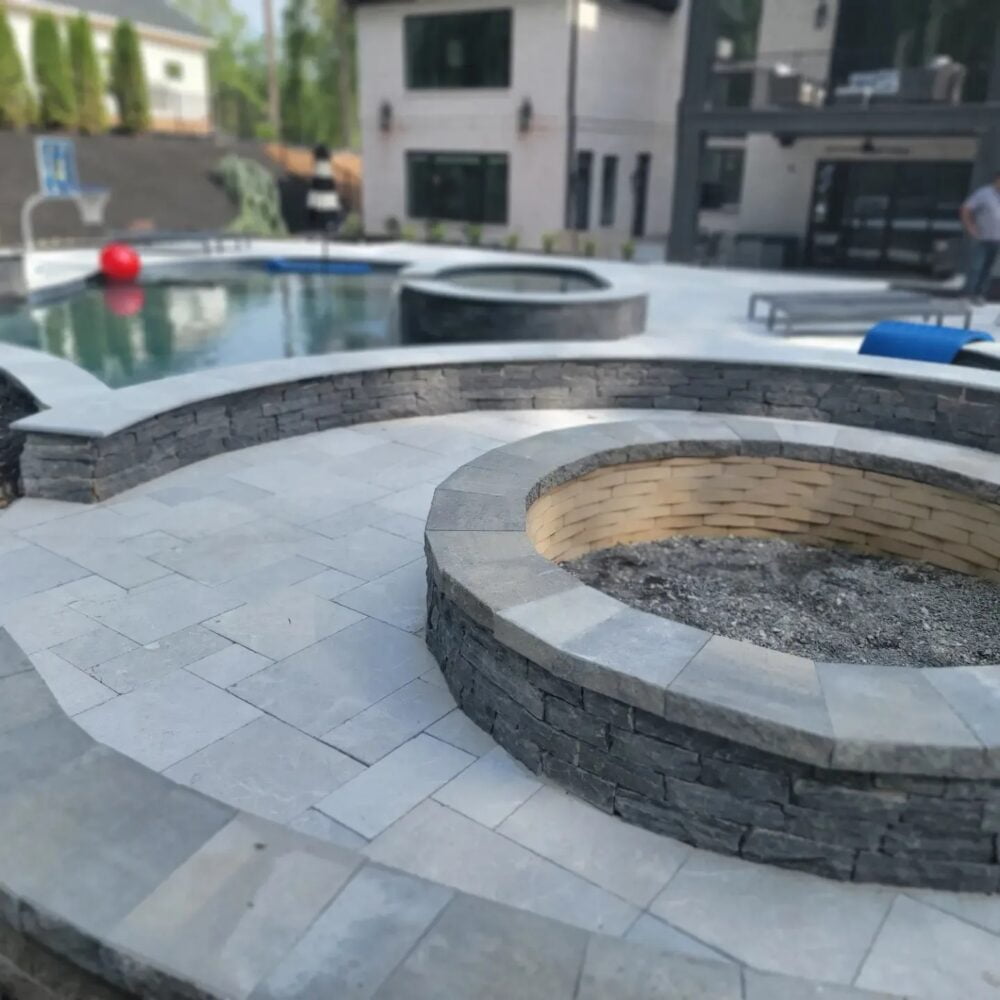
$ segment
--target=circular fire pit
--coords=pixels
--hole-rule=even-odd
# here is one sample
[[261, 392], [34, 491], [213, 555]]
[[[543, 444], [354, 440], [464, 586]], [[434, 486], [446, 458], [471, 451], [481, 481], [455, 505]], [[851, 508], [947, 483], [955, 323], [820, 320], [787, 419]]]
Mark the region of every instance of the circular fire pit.
[[866, 664], [824, 663], [735, 640], [632, 608], [582, 583], [555, 563], [607, 546], [687, 534], [773, 537], [901, 557], [995, 579], [1000, 571], [1000, 472], [992, 455], [907, 437], [779, 420], [685, 415], [658, 421], [595, 425], [546, 434], [490, 452], [458, 471], [437, 490], [428, 522], [429, 592], [428, 640], [462, 708], [520, 760], [604, 810], [699, 846], [838, 878], [992, 892], [1000, 888], [1000, 666], [896, 670]]

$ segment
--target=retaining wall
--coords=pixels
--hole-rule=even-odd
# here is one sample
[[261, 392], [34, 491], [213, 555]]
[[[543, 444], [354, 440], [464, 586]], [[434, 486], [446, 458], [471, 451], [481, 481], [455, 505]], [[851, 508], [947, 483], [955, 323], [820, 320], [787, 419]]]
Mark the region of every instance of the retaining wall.
[[[1000, 390], [895, 374], [868, 374], [856, 370], [738, 362], [603, 358], [571, 361], [479, 362], [384, 367], [366, 371], [347, 371], [220, 394], [130, 420], [123, 418], [98, 434], [79, 430], [75, 419], [56, 420], [54, 414], [27, 421], [22, 473], [25, 495], [88, 502], [101, 499], [182, 466], [225, 451], [296, 435], [369, 421], [480, 409], [559, 408], [643, 408], [773, 416], [872, 428], [962, 444], [993, 452], [1000, 451]], [[154, 389], [119, 390], [112, 396], [130, 401], [121, 407], [126, 418], [145, 393], [155, 398], [166, 391], [159, 382]]]

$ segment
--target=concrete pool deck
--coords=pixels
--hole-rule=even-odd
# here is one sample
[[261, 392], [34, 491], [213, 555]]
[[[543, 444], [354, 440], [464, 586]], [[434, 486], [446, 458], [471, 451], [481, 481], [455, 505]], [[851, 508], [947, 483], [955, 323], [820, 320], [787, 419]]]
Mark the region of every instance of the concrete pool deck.
[[370, 859], [477, 896], [643, 945], [822, 982], [937, 1000], [995, 997], [1000, 986], [1000, 898], [838, 883], [710, 854], [634, 828], [587, 806], [523, 770], [457, 710], [421, 637], [426, 589], [421, 537], [434, 487], [459, 465], [498, 445], [553, 428], [632, 416], [628, 411], [486, 412], [358, 425], [228, 453], [179, 470], [92, 507], [25, 498], [0, 513], [0, 621], [29, 655], [69, 715], [94, 738], [172, 779], [246, 811], [361, 852]]

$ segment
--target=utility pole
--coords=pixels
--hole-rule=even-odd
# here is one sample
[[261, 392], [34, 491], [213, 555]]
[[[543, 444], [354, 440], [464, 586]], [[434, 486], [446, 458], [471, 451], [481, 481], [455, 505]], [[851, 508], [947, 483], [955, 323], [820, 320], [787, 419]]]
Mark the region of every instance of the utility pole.
[[281, 141], [281, 126], [279, 92], [272, 5], [272, 0], [263, 0], [263, 16], [268, 79], [268, 119], [274, 133], [274, 141]]

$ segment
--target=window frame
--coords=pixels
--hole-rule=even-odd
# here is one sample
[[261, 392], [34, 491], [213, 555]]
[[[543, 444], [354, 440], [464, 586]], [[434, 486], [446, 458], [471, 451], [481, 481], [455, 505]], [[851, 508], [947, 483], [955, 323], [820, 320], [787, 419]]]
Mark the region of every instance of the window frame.
[[[513, 51], [515, 20], [513, 7], [499, 7], [453, 12], [444, 11], [405, 15], [403, 19], [402, 43], [403, 47], [403, 73], [405, 89], [414, 91], [457, 90], [508, 90], [512, 87], [513, 67]], [[498, 15], [506, 17], [506, 57], [499, 81], [473, 82], [466, 80], [455, 82], [444, 82], [440, 66], [432, 82], [419, 82], [415, 54], [417, 25], [436, 21], [440, 22], [482, 19]], [[467, 70], [485, 72], [491, 68], [481, 49], [471, 53], [472, 58], [467, 61]], [[473, 38], [481, 46], [485, 46], [485, 25], [477, 28], [466, 29], [466, 38]], [[442, 51], [444, 43], [437, 42]]]
[[614, 228], [617, 206], [619, 158], [618, 154], [603, 154], [601, 164], [600, 210], [599, 223], [602, 228]]
[[[427, 149], [406, 150], [404, 157], [406, 188], [407, 217], [411, 219], [504, 226], [508, 224], [510, 213], [510, 154], [504, 151], [428, 150]], [[432, 168], [439, 159], [457, 158], [476, 159], [482, 171], [477, 212], [459, 215], [442, 212], [440, 204], [427, 206], [427, 210], [417, 204], [418, 198], [417, 184], [413, 169], [420, 158], [427, 159]], [[502, 161], [503, 175], [502, 200], [502, 212], [492, 214], [489, 210], [490, 183], [488, 175], [489, 167], [502, 165], [497, 161]]]

